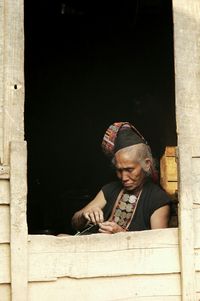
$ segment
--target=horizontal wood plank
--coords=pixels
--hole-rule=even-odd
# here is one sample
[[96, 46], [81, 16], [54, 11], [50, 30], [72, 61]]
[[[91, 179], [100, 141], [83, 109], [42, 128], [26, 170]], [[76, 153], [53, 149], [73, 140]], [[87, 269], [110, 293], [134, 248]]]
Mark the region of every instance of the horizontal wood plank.
[[11, 289], [9, 284], [0, 284], [0, 301], [11, 301]]
[[29, 283], [29, 301], [53, 301], [57, 300], [62, 301], [70, 300], [97, 301], [113, 301], [120, 300], [151, 301], [180, 301], [180, 274], [170, 274], [168, 275], [147, 275], [119, 277], [110, 277], [83, 279], [80, 280], [67, 278], [62, 278], [52, 282], [45, 282]]
[[200, 295], [200, 272], [197, 271], [196, 274], [196, 287], [197, 293], [199, 293]]
[[144, 274], [176, 273], [180, 271], [179, 262], [179, 255], [178, 248], [139, 249], [122, 251], [102, 252], [86, 252], [66, 253], [60, 249], [60, 252], [52, 253], [50, 248], [44, 253], [32, 253], [30, 250], [29, 257], [29, 275], [28, 279], [32, 281], [52, 279], [66, 276], [76, 278], [115, 276], [123, 275]]
[[[122, 233], [110, 236], [100, 234], [81, 237], [72, 237], [62, 238], [47, 236], [30, 236], [29, 249], [29, 281], [45, 280], [45, 281], [54, 279], [58, 277], [66, 277], [81, 278], [113, 276], [140, 274], [176, 273], [180, 272], [179, 259], [179, 254], [177, 240], [177, 229], [166, 229], [170, 231], [160, 230], [148, 231], [137, 233]], [[174, 234], [170, 238], [169, 233]]]
[[9, 195], [10, 191], [9, 182], [8, 180], [4, 180], [0, 179], [0, 204], [9, 204], [10, 202], [10, 193]]
[[[144, 296], [146, 297], [136, 297], [124, 298], [117, 301], [181, 301], [181, 296], [162, 296], [150, 297]], [[112, 299], [114, 300], [109, 300], [112, 301], [116, 301], [116, 299]]]
[[197, 250], [199, 248], [200, 250], [200, 207], [196, 207], [194, 208], [193, 209], [193, 214], [194, 230], [194, 246]]
[[9, 205], [0, 205], [0, 219], [1, 223], [0, 230], [0, 243], [5, 243], [9, 242], [10, 238], [10, 209]]
[[9, 166], [0, 165], [0, 179], [9, 179], [10, 175], [10, 170]]
[[29, 240], [31, 243], [31, 252], [45, 252], [50, 246], [53, 253], [60, 252], [61, 249], [65, 252], [87, 252], [123, 250], [135, 249], [142, 248], [148, 249], [149, 248], [169, 248], [178, 246], [178, 228], [169, 229], [169, 228], [167, 229], [152, 230], [144, 231], [132, 232], [120, 233], [112, 235], [106, 235], [102, 234], [79, 236], [73, 236], [59, 237], [47, 235], [29, 235]]
[[194, 252], [195, 264], [195, 268], [196, 272], [200, 272], [200, 249], [195, 249]]
[[9, 244], [0, 244], [0, 284], [3, 284], [10, 283], [10, 253]]

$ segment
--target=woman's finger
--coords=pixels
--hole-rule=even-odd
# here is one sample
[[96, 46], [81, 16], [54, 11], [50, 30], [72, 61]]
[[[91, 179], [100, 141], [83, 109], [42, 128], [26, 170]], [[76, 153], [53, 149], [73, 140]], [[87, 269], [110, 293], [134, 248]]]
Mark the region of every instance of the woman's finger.
[[100, 223], [103, 223], [104, 222], [104, 218], [103, 211], [101, 209], [99, 213], [100, 215]]
[[95, 216], [93, 212], [90, 212], [89, 215], [92, 222], [92, 223], [96, 225], [96, 221]]
[[104, 230], [100, 228], [99, 229], [100, 234], [101, 233], [108, 234], [113, 234], [111, 232]]
[[98, 211], [94, 211], [94, 214], [96, 223], [97, 225], [100, 221], [100, 212]]
[[103, 222], [102, 225], [109, 226], [110, 226], [114, 227], [115, 225], [115, 223], [114, 222], [106, 221], [107, 222]]
[[104, 221], [103, 212], [100, 208], [94, 208], [94, 209], [87, 212], [84, 212], [83, 216], [88, 220], [92, 222], [94, 225], [95, 223], [95, 225], [100, 223]]
[[91, 221], [90, 217], [88, 212], [84, 213], [83, 214], [84, 218], [88, 220], [89, 221]]
[[100, 224], [100, 229], [106, 231], [111, 232], [109, 233], [113, 233], [113, 227], [110, 225], [106, 225], [103, 223], [104, 224]]

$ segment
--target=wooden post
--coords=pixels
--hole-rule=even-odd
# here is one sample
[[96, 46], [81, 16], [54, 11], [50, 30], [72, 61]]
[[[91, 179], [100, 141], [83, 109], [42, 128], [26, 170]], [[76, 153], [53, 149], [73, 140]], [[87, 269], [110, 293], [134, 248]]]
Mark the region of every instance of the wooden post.
[[27, 258], [27, 242], [28, 238], [26, 218], [26, 208], [27, 186], [27, 178], [26, 173], [27, 169], [26, 150], [26, 142], [11, 142], [11, 162], [10, 195], [11, 200], [10, 203], [10, 229], [11, 234], [10, 239], [11, 261], [11, 287], [12, 301], [27, 301], [28, 272], [27, 271], [28, 267]]
[[9, 146], [11, 141], [24, 141], [24, 115], [23, 117], [24, 109], [24, 15], [23, 11], [24, 9], [23, 0], [0, 0], [0, 4], [3, 5], [3, 26], [0, 30], [4, 30], [3, 39], [3, 58], [0, 57], [3, 68], [2, 72], [3, 80], [3, 119], [3, 156], [1, 160], [3, 164], [9, 164]]
[[199, 139], [200, 129], [200, 113], [199, 109], [200, 103], [200, 45], [199, 41], [200, 33], [200, 0], [173, 0], [174, 32], [175, 65], [176, 103], [176, 113], [178, 140], [179, 166], [179, 200], [180, 204], [179, 211], [179, 228], [181, 264], [182, 294], [182, 301], [196, 301], [195, 267], [194, 248], [194, 237], [195, 231], [193, 223], [193, 187], [192, 176], [193, 172], [192, 165], [192, 157], [200, 157], [200, 143]]
[[3, 66], [4, 58], [3, 54], [4, 50], [4, 0], [0, 0], [0, 165], [3, 159], [3, 111], [2, 107], [3, 109], [4, 89], [3, 81], [4, 79], [4, 64]]
[[[23, 0], [0, 0], [0, 155], [1, 183], [4, 189], [0, 189], [1, 197], [4, 196], [4, 201], [10, 208], [5, 207], [11, 216], [6, 215], [7, 218], [10, 218], [10, 231], [7, 231], [6, 235], [3, 239], [8, 242], [8, 236], [10, 232], [11, 276], [11, 293], [13, 301], [23, 301], [27, 300], [27, 234], [26, 211], [26, 187], [27, 183], [26, 174], [26, 156], [26, 146], [24, 142], [24, 48], [24, 9]], [[5, 189], [9, 190], [7, 194], [4, 193]]]

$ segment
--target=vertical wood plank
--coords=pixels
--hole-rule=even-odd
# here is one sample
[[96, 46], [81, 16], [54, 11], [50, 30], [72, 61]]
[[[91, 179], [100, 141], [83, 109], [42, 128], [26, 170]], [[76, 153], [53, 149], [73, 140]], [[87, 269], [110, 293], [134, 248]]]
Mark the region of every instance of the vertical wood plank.
[[8, 180], [0, 180], [0, 204], [9, 204], [10, 202], [10, 186], [9, 186], [10, 184]]
[[176, 109], [177, 131], [178, 135], [179, 169], [179, 200], [180, 204], [179, 211], [179, 228], [181, 264], [182, 294], [182, 301], [192, 301], [196, 300], [195, 266], [194, 263], [194, 238], [193, 215], [193, 198], [192, 167], [192, 156], [200, 156], [200, 140], [196, 138], [200, 135], [200, 0], [173, 0], [174, 32], [175, 68]]
[[1, 224], [0, 229], [0, 244], [3, 243], [8, 243], [10, 240], [10, 209], [9, 205], [4, 204], [0, 204], [0, 222]]
[[24, 20], [23, 11], [24, 9], [23, 0], [4, 0], [4, 44], [3, 53], [4, 51], [3, 60], [3, 130], [3, 164], [9, 164], [9, 145], [11, 141], [24, 141], [24, 115], [23, 117], [24, 109]]
[[196, 293], [195, 272], [194, 249], [194, 232], [195, 230], [193, 226], [193, 202], [191, 190], [192, 181], [188, 178], [188, 173], [191, 169], [191, 165], [190, 150], [185, 147], [181, 146], [179, 149], [179, 162], [178, 166], [180, 175], [178, 183], [179, 183], [178, 192], [179, 190], [179, 227], [180, 251], [181, 271], [182, 293], [182, 301], [196, 301]]
[[0, 163], [2, 162], [3, 158], [3, 108], [4, 90], [4, 64], [3, 66], [4, 58], [4, 0], [0, 0]]
[[26, 142], [11, 142], [11, 170], [10, 187], [11, 191], [10, 214], [10, 218], [11, 226], [10, 224], [11, 237], [10, 241], [11, 255], [11, 287], [12, 301], [27, 301], [27, 265], [28, 267], [27, 258], [27, 242], [28, 238], [26, 218], [26, 208], [27, 186], [27, 174], [26, 176], [27, 168], [27, 159]]

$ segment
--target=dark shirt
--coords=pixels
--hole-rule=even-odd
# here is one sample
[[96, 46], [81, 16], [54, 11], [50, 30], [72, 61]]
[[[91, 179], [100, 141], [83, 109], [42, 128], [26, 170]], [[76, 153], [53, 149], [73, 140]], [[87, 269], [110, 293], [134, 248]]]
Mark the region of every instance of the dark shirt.
[[[156, 210], [166, 205], [171, 205], [172, 202], [166, 193], [157, 185], [152, 182], [153, 181], [148, 180], [144, 185], [140, 198], [139, 198], [137, 207], [135, 213], [128, 230], [131, 231], [138, 231], [147, 230], [151, 229], [150, 220], [151, 216], [154, 212]], [[104, 218], [106, 221], [110, 217], [113, 207], [120, 192], [122, 188], [122, 184], [118, 181], [112, 182], [104, 186], [103, 186], [102, 190], [104, 194], [105, 199], [107, 203], [103, 210], [104, 214]]]

